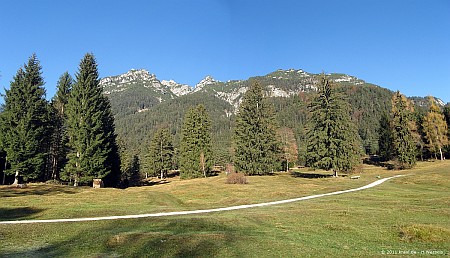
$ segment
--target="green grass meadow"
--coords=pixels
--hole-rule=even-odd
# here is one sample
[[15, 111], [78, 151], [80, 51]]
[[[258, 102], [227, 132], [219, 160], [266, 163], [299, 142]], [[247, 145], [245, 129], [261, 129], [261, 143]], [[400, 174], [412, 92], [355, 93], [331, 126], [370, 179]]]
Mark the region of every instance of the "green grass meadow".
[[190, 180], [169, 179], [165, 184], [124, 189], [94, 189], [86, 187], [75, 188], [66, 186], [35, 184], [22, 189], [6, 187], [0, 187], [0, 221], [10, 220], [70, 218], [136, 214], [215, 208], [280, 200], [359, 187], [375, 181], [378, 175], [382, 178], [399, 174], [409, 175], [393, 179], [371, 189], [280, 205], [214, 213], [193, 215], [108, 221], [9, 225], [0, 225], [0, 256], [9, 257], [335, 257], [435, 256], [448, 256], [450, 249], [450, 162], [420, 162], [414, 169], [405, 171], [391, 171], [378, 167], [365, 165], [358, 180], [347, 177], [309, 178], [313, 172], [304, 170], [293, 174], [281, 173], [271, 176], [250, 177], [247, 185], [225, 185], [226, 176], [222, 174], [215, 177]]

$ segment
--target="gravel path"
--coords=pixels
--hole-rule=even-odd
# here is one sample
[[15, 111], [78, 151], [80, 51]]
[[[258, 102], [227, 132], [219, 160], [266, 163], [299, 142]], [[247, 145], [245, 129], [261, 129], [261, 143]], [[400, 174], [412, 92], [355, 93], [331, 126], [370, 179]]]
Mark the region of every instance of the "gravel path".
[[347, 193], [354, 192], [366, 189], [379, 185], [390, 179], [405, 175], [396, 175], [398, 176], [387, 177], [389, 178], [380, 179], [374, 182], [364, 186], [357, 188], [352, 189], [333, 192], [330, 193], [320, 194], [285, 200], [262, 203], [227, 207], [210, 209], [188, 211], [166, 212], [145, 214], [131, 215], [113, 216], [97, 217], [83, 218], [61, 219], [33, 220], [4, 221], [0, 221], [0, 224], [20, 224], [43, 223], [52, 223], [75, 222], [94, 221], [107, 220], [130, 219], [153, 217], [175, 216], [180, 215], [186, 215], [206, 213], [235, 210], [267, 206], [276, 205], [300, 201], [335, 195]]

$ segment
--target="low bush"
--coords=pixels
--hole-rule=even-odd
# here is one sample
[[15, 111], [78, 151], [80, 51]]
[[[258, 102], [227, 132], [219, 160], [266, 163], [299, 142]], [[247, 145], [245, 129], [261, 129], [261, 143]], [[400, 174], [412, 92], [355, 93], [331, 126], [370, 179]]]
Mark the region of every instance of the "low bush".
[[248, 184], [248, 181], [246, 176], [242, 173], [232, 173], [228, 174], [226, 182], [228, 184]]

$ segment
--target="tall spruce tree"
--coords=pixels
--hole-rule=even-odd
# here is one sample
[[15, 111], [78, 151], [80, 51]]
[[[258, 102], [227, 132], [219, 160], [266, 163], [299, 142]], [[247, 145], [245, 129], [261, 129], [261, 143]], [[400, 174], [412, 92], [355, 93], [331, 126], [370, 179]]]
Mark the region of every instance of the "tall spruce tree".
[[394, 156], [398, 162], [401, 169], [410, 168], [416, 164], [416, 146], [414, 136], [413, 134], [416, 129], [415, 121], [413, 119], [413, 113], [414, 111], [413, 106], [407, 98], [398, 91], [392, 97], [391, 123], [393, 147], [394, 151]]
[[191, 178], [206, 177], [211, 173], [212, 164], [211, 129], [211, 122], [208, 113], [203, 105], [198, 105], [198, 106], [190, 108], [186, 114], [183, 122], [182, 133], [180, 145], [180, 154], [179, 165], [181, 178]]
[[253, 81], [243, 97], [236, 119], [236, 123], [234, 133], [235, 155], [234, 163], [236, 171], [242, 172], [248, 175], [263, 175], [271, 173], [278, 168], [280, 149], [276, 134], [277, 127], [272, 105], [267, 100], [264, 95], [263, 88], [257, 81]]
[[427, 143], [428, 147], [430, 151], [435, 153], [439, 152], [441, 161], [444, 159], [442, 148], [448, 144], [448, 136], [447, 138], [448, 129], [445, 117], [440, 109], [436, 104], [433, 98], [429, 97], [429, 101], [431, 104], [429, 111], [424, 118], [422, 123], [423, 129]]
[[57, 83], [57, 90], [56, 94], [53, 98], [51, 104], [53, 108], [53, 119], [52, 123], [53, 125], [52, 142], [50, 150], [51, 155], [52, 169], [52, 173], [51, 178], [54, 180], [58, 180], [61, 169], [63, 168], [67, 160], [67, 156], [68, 150], [67, 145], [68, 141], [66, 124], [67, 118], [66, 109], [68, 102], [73, 83], [73, 79], [69, 73], [65, 72], [59, 79]]
[[108, 182], [104, 184], [114, 186], [120, 178], [120, 162], [116, 137], [114, 130], [114, 119], [112, 115], [109, 101], [106, 97], [102, 95], [102, 88], [99, 84], [97, 64], [93, 54], [86, 54], [80, 63], [75, 83], [70, 94], [67, 105], [67, 132], [69, 139], [68, 145], [70, 149], [68, 156], [68, 163], [64, 169], [66, 179], [73, 179], [75, 187], [80, 183], [86, 183], [90, 182], [95, 178], [101, 178]]
[[7, 164], [5, 148], [5, 131], [3, 117], [2, 115], [3, 111], [3, 105], [0, 105], [0, 167], [1, 183], [4, 185], [6, 181], [6, 173], [5, 169]]
[[7, 173], [11, 174], [16, 173], [16, 178], [15, 183], [18, 183], [17, 179], [19, 175], [26, 181], [39, 179], [44, 181], [45, 168], [49, 142], [50, 127], [49, 125], [50, 111], [48, 102], [45, 97], [44, 81], [42, 77], [41, 66], [35, 54], [33, 54], [23, 68], [19, 69], [4, 97], [5, 101], [4, 111], [1, 116], [4, 130], [4, 147], [7, 154], [7, 158], [10, 168]]
[[379, 138], [378, 142], [379, 148], [379, 152], [380, 160], [383, 161], [388, 161], [392, 159], [393, 155], [393, 150], [392, 131], [390, 115], [385, 113], [381, 116], [379, 130], [378, 129], [379, 134]]
[[356, 126], [351, 119], [350, 110], [350, 106], [342, 94], [337, 91], [336, 86], [331, 83], [323, 74], [319, 81], [318, 88], [318, 93], [311, 102], [308, 107], [310, 112], [310, 117], [307, 126], [307, 165], [314, 168], [319, 168], [333, 171], [336, 177], [340, 171], [351, 171], [356, 166], [361, 163], [361, 143]]
[[151, 174], [156, 175], [160, 174], [161, 180], [166, 175], [169, 170], [172, 169], [173, 161], [174, 149], [170, 133], [168, 128], [160, 128], [154, 134], [149, 147], [148, 164], [150, 164], [151, 171], [150, 172]]

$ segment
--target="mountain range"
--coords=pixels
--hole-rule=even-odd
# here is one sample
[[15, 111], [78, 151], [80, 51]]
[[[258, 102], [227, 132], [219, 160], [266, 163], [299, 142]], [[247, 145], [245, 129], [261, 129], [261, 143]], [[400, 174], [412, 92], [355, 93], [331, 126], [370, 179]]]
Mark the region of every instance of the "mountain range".
[[[279, 125], [283, 127], [288, 127], [295, 131], [300, 151], [304, 138], [303, 128], [307, 118], [307, 112], [306, 103], [309, 96], [316, 91], [316, 84], [320, 74], [309, 73], [300, 69], [278, 70], [263, 76], [257, 76], [244, 80], [231, 80], [224, 82], [216, 80], [211, 76], [207, 76], [194, 86], [178, 83], [173, 80], [159, 80], [156, 75], [142, 69], [133, 69], [123, 74], [103, 78], [99, 81], [110, 101], [115, 118], [116, 131], [122, 144], [135, 153], [141, 154], [145, 153], [147, 144], [155, 129], [161, 126], [166, 126], [170, 128], [176, 144], [179, 140], [179, 134], [184, 114], [190, 106], [201, 104], [205, 105], [211, 117], [213, 126], [212, 139], [219, 156], [228, 156], [231, 143], [231, 133], [235, 115], [243, 95], [247, 90], [251, 82], [256, 80], [266, 88], [266, 94], [274, 105]], [[352, 107], [352, 115], [357, 124], [366, 152], [373, 153], [377, 151], [379, 121], [382, 114], [388, 112], [393, 92], [385, 88], [372, 84], [353, 76], [345, 74], [332, 73], [327, 74], [329, 79], [337, 84], [347, 96]], [[427, 100], [421, 96], [411, 98], [419, 110], [427, 105]], [[435, 98], [436, 103], [443, 106], [442, 100]]]

